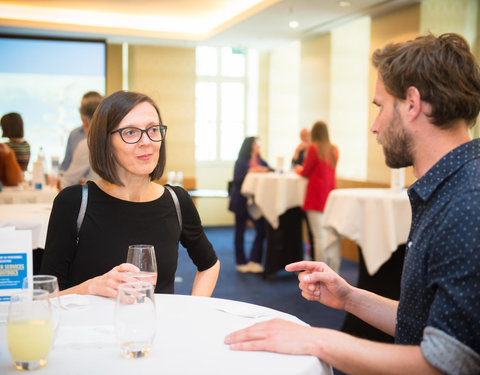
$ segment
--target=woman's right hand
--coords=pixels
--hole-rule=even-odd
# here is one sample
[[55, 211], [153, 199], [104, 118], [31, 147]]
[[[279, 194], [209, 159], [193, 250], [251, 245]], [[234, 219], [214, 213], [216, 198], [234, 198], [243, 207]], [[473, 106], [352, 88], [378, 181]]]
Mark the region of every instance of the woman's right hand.
[[111, 298], [116, 298], [117, 294], [118, 286], [126, 282], [133, 282], [138, 281], [132, 274], [140, 272], [139, 268], [132, 264], [128, 263], [124, 263], [113, 268], [108, 272], [100, 276], [88, 280], [87, 285], [87, 294], [101, 296]]
[[338, 309], [345, 310], [350, 294], [354, 288], [323, 262], [302, 261], [287, 265], [285, 269], [290, 272], [297, 271], [303, 271], [298, 275], [299, 281], [299, 287], [302, 291], [302, 296], [306, 299], [312, 301], [317, 301], [327, 306]]

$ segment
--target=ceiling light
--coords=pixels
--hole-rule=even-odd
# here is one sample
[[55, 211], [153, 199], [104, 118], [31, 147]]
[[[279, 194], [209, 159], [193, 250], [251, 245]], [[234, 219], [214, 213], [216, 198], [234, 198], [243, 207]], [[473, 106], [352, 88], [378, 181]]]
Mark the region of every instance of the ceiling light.
[[296, 19], [295, 14], [295, 10], [294, 8], [290, 8], [289, 10], [290, 16], [290, 20], [288, 24], [290, 28], [294, 29], [298, 27], [299, 26], [299, 22]]
[[350, 1], [343, 0], [339, 0], [341, 1], [337, 1], [339, 2], [337, 3], [339, 7], [348, 7], [352, 4], [351, 3]]
[[289, 20], [289, 27], [293, 29], [297, 28], [299, 26], [299, 22], [295, 20], [291, 20], [290, 22]]

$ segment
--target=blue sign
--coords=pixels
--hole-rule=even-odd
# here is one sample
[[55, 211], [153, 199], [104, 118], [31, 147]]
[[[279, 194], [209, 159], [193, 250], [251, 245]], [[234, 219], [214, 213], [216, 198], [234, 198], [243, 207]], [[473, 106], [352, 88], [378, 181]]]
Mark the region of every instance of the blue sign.
[[[25, 277], [27, 277], [27, 253], [12, 253], [8, 254], [2, 253], [4, 254], [0, 254], [0, 290], [5, 289], [21, 289], [23, 286], [23, 281]], [[10, 296], [0, 296], [0, 301], [10, 301]]]

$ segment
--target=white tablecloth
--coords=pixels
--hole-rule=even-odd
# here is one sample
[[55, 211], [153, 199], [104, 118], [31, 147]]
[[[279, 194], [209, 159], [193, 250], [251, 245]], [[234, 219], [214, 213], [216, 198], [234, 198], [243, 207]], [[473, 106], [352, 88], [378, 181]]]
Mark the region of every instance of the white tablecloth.
[[[127, 375], [138, 374], [167, 374], [171, 375], [200, 374], [218, 375], [291, 374], [332, 374], [331, 367], [311, 356], [293, 356], [262, 352], [244, 352], [232, 351], [224, 343], [224, 337], [229, 333], [260, 321], [278, 317], [301, 323], [296, 317], [270, 309], [245, 303], [221, 299], [175, 295], [156, 295], [157, 321], [156, 334], [152, 348], [147, 357], [139, 359], [125, 359], [121, 357], [119, 348], [116, 343], [113, 325], [115, 304], [113, 300], [90, 296], [81, 298], [88, 300], [88, 305], [82, 308], [78, 307], [62, 311], [61, 324], [54, 347], [49, 354], [48, 363], [39, 373], [44, 374], [103, 374]], [[0, 374], [19, 374], [14, 368], [7, 347], [5, 323], [0, 328]], [[256, 319], [237, 315], [259, 315]], [[230, 311], [224, 313], [218, 308]], [[66, 300], [62, 296], [62, 303]]]
[[248, 173], [245, 178], [241, 188], [241, 193], [248, 198], [253, 197], [254, 204], [258, 207], [265, 218], [275, 230], [279, 225], [279, 217], [289, 209], [295, 207], [303, 206], [306, 189], [308, 180], [293, 173]]
[[329, 195], [323, 217], [323, 224], [328, 230], [326, 246], [340, 246], [341, 237], [346, 237], [356, 242], [361, 248], [367, 269], [370, 275], [376, 273], [383, 263], [387, 261], [400, 244], [406, 243], [408, 237], [411, 221], [411, 208], [406, 190], [400, 193], [393, 192], [389, 189], [335, 189]]
[[0, 205], [0, 227], [5, 226], [13, 226], [17, 229], [28, 229], [32, 230], [32, 249], [40, 248], [44, 249], [52, 203], [39, 203], [37, 204], [8, 204]]
[[31, 203], [52, 203], [58, 192], [58, 189], [48, 186], [47, 186], [40, 190], [36, 190], [32, 188], [24, 189], [20, 187], [3, 187], [0, 193], [0, 204], [8, 204]]

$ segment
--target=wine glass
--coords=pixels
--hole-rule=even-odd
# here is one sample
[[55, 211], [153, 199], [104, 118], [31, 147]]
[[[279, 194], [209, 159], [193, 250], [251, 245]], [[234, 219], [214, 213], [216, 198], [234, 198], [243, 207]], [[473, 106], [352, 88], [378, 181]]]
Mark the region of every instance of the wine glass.
[[59, 288], [58, 281], [56, 276], [48, 275], [33, 275], [30, 282], [28, 277], [24, 278], [23, 283], [23, 288], [25, 289], [29, 288], [35, 290], [43, 290], [47, 292], [50, 300], [51, 307], [52, 313], [52, 325], [55, 339], [60, 323], [60, 313], [61, 307], [59, 293]]
[[131, 245], [128, 247], [127, 262], [136, 266], [140, 269], [140, 273], [132, 274], [131, 275], [136, 278], [140, 281], [145, 281], [149, 283], [155, 287], [157, 279], [157, 264], [155, 255], [154, 246], [150, 245]]
[[150, 350], [155, 333], [156, 327], [156, 313], [154, 295], [154, 287], [148, 282], [140, 281], [121, 284], [118, 289], [115, 312], [115, 329], [122, 356], [126, 358], [139, 358], [145, 356]]
[[47, 357], [52, 344], [53, 338], [52, 318], [50, 302], [47, 290], [30, 289], [24, 290], [11, 296], [7, 320], [7, 334], [8, 348], [15, 365], [18, 370], [35, 370], [45, 365], [47, 361]]

